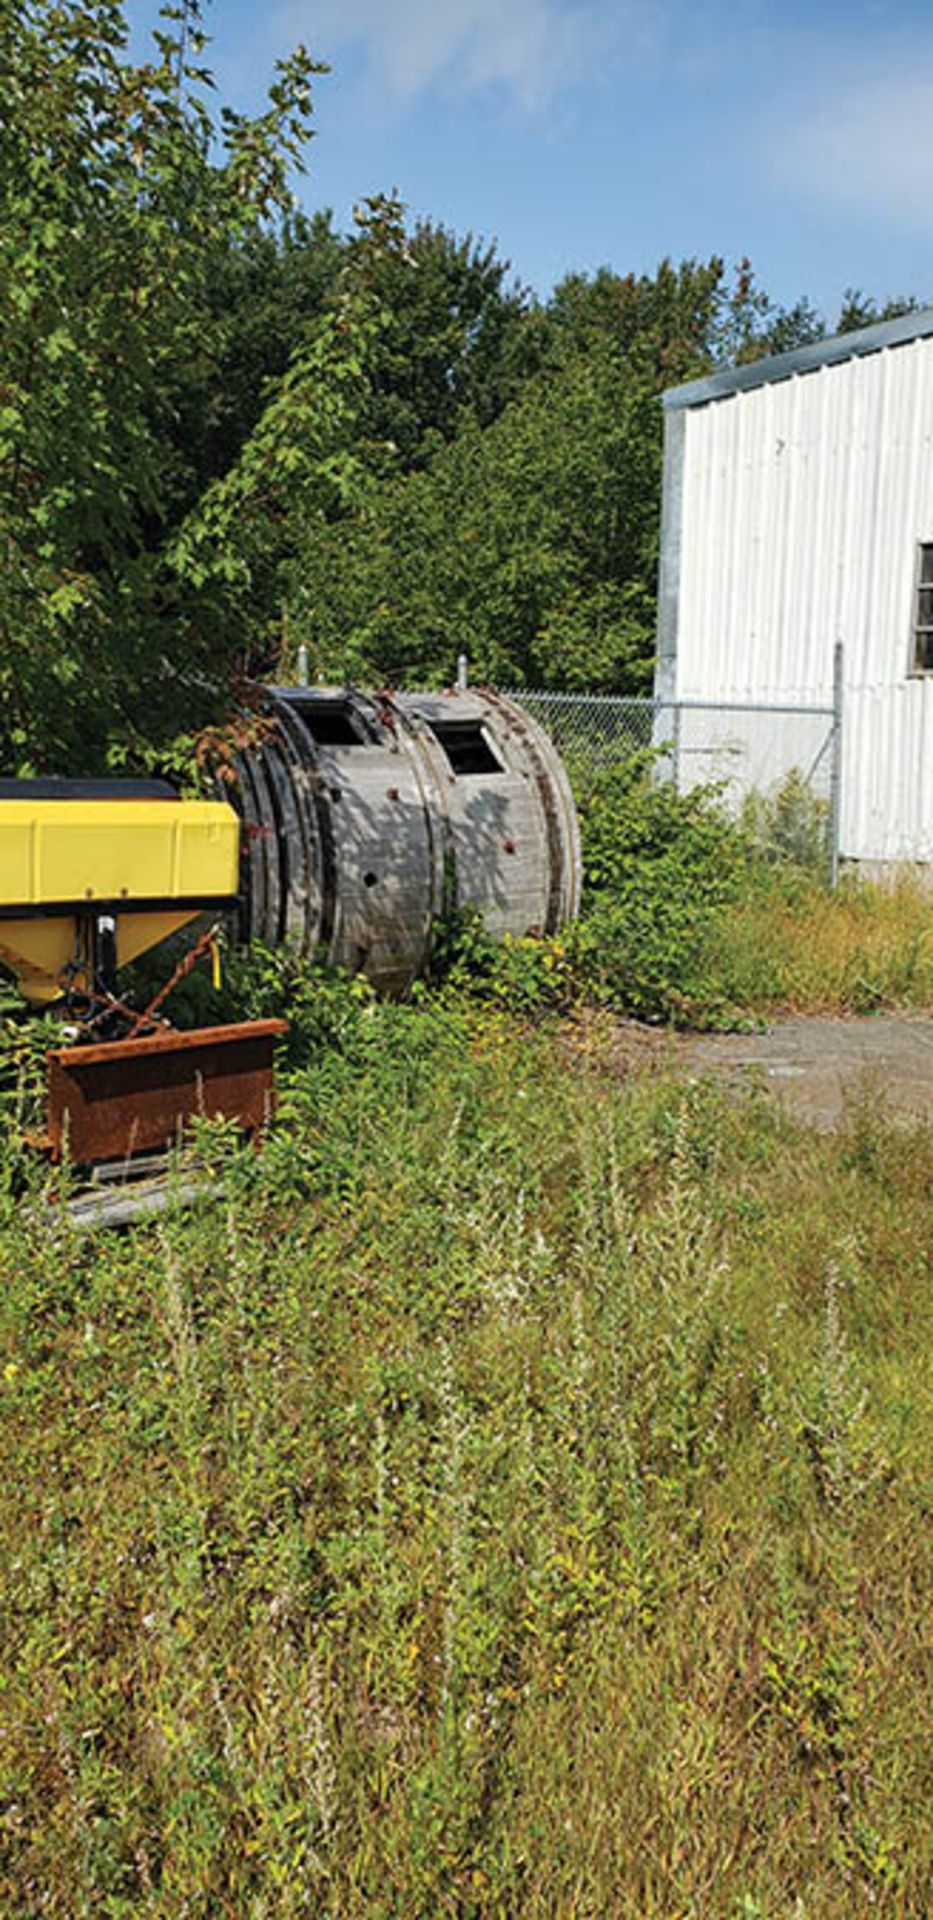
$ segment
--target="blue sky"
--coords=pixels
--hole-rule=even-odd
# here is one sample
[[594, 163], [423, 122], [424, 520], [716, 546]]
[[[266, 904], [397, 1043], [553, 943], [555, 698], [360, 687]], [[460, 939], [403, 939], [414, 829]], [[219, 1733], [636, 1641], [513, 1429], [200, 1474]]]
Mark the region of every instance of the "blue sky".
[[[761, 283], [783, 303], [804, 292], [831, 317], [850, 284], [877, 296], [908, 292], [933, 301], [933, 58], [929, 7], [912, 0], [731, 0], [387, 0], [276, 0], [260, 9], [244, 0], [212, 0], [205, 15], [213, 40], [210, 56], [223, 96], [245, 108], [258, 104], [273, 61], [301, 39], [334, 70], [317, 84], [316, 139], [299, 196], [309, 208], [330, 205], [344, 227], [355, 199], [395, 186], [412, 211], [497, 242], [521, 279], [543, 294], [570, 269], [651, 270], [662, 256], [750, 255]], [[134, 21], [154, 17], [145, 0], [131, 0]]]

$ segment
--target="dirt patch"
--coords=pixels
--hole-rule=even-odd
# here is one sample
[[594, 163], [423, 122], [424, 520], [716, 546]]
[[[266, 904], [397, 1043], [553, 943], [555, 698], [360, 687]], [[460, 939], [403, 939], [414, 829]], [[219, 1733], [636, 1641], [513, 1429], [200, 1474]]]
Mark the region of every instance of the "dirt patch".
[[887, 1015], [862, 1018], [807, 1016], [782, 1018], [764, 1032], [740, 1034], [676, 1034], [625, 1022], [615, 1023], [608, 1041], [604, 1031], [600, 1051], [621, 1078], [638, 1077], [647, 1072], [689, 1071], [720, 1076], [738, 1089], [755, 1079], [767, 1086], [792, 1115], [828, 1129], [837, 1126], [854, 1099], [878, 1097], [892, 1115], [933, 1122], [933, 1017]]

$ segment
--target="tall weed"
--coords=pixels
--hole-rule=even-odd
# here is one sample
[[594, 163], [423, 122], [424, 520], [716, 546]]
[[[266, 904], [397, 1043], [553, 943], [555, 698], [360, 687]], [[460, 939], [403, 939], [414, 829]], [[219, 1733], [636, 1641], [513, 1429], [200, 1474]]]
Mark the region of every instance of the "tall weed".
[[488, 1003], [384, 1008], [353, 1001], [340, 1042], [292, 1069], [282, 1122], [261, 1157], [221, 1139], [203, 1143], [223, 1192], [124, 1238], [74, 1235], [28, 1199], [0, 1228], [0, 1367], [3, 1473], [18, 1495], [2, 1507], [4, 1742], [0, 1758], [0, 1906], [21, 1917], [129, 1914], [136, 1920], [255, 1916], [615, 1915], [664, 1920], [674, 1913], [926, 1916], [932, 1859], [926, 1818], [930, 1734], [928, 1508], [931, 1206], [923, 1143], [878, 1123], [873, 1146], [798, 1133], [759, 1102], [736, 1110], [703, 1083], [619, 1085], [597, 1065], [568, 1074], [548, 1029], [516, 1033]]

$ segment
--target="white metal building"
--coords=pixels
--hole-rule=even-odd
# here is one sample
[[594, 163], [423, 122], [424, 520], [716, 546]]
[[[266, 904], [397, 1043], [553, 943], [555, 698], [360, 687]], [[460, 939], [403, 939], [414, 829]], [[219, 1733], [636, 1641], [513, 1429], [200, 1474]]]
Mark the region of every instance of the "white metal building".
[[[868, 862], [933, 861], [933, 308], [672, 390], [667, 395], [656, 697], [662, 700], [830, 705], [835, 644], [843, 646], [843, 706], [840, 847], [842, 857]], [[769, 729], [758, 722], [758, 772], [750, 754], [747, 780], [762, 785], [794, 763], [794, 723]]]

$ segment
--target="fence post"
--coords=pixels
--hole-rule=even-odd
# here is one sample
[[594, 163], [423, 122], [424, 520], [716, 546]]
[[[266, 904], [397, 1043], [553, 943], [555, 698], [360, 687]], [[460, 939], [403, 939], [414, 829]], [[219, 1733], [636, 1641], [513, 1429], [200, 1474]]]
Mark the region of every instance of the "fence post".
[[675, 698], [672, 704], [672, 779], [675, 793], [680, 793], [680, 769], [682, 718], [682, 706], [680, 700]]
[[829, 836], [829, 881], [832, 888], [838, 885], [840, 854], [844, 681], [844, 648], [841, 640], [834, 644], [833, 661], [832, 735], [831, 748]]

